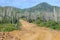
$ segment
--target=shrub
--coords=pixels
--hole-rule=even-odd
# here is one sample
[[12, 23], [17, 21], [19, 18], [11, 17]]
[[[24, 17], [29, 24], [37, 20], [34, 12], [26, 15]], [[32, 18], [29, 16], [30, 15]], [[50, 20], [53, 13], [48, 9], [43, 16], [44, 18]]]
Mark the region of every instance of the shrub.
[[[21, 28], [17, 28], [16, 24], [0, 24], [0, 32], [9, 32], [15, 30], [19, 30]], [[19, 27], [20, 27], [20, 26], [19, 25]]]
[[36, 20], [33, 19], [29, 19], [27, 20], [30, 24], [31, 23]]
[[56, 22], [53, 20], [46, 21], [44, 22], [39, 19], [37, 19], [35, 23], [40, 26], [43, 27], [47, 27], [53, 29], [60, 30], [60, 23]]

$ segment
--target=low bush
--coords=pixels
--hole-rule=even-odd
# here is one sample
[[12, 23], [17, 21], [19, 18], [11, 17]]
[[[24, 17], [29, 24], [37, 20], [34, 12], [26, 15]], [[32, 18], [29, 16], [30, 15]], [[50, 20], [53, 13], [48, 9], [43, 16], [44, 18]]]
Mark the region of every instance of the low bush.
[[35, 22], [38, 26], [51, 28], [52, 29], [60, 30], [60, 21], [59, 23], [52, 20], [44, 22], [39, 19], [38, 18]]
[[[15, 30], [20, 30], [20, 28], [18, 28], [17, 24], [0, 24], [0, 32], [9, 32]], [[19, 27], [20, 27], [20, 26], [19, 25]]]

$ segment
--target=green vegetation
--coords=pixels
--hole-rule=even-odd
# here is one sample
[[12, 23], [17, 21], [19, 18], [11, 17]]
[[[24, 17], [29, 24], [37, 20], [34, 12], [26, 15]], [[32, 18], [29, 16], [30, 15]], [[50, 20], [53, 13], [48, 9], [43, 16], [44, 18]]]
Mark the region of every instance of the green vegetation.
[[12, 20], [8, 19], [5, 15], [5, 18], [4, 16], [2, 20], [0, 20], [0, 32], [9, 32], [15, 30], [20, 30], [21, 23], [19, 23], [19, 19], [13, 18]]
[[0, 24], [0, 32], [9, 32], [15, 30], [19, 30], [16, 24]]
[[20, 30], [21, 23], [18, 22], [14, 24], [13, 22], [13, 24], [6, 22], [8, 23], [0, 23], [0, 32], [9, 32], [15, 30]]
[[52, 20], [47, 21], [43, 22], [43, 20], [38, 19], [33, 23], [35, 23], [39, 26], [42, 27], [46, 27], [51, 28], [56, 30], [60, 30], [60, 22], [56, 22]]

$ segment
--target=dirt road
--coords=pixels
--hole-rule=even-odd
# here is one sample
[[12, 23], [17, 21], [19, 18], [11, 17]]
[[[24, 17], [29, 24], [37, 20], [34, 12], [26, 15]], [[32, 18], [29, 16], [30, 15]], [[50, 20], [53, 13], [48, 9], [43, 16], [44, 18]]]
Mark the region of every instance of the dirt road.
[[22, 23], [21, 30], [20, 31], [16, 30], [11, 32], [6, 32], [3, 37], [2, 35], [1, 37], [2, 33], [0, 33], [1, 35], [0, 36], [0, 40], [60, 40], [60, 31], [53, 30], [46, 28], [42, 27], [38, 27], [36, 24], [25, 22], [27, 21], [21, 20], [20, 19], [21, 25]]
[[[29, 35], [26, 33], [24, 37], [23, 36], [22, 40], [60, 40], [60, 32], [58, 31], [53, 30], [46, 28], [42, 27], [38, 27], [37, 25], [30, 23], [27, 22], [23, 20], [20, 20], [20, 21], [22, 25], [22, 29], [24, 30], [24, 29], [29, 32]], [[32, 34], [31, 35], [31, 33], [32, 33]], [[27, 35], [26, 36], [26, 34], [27, 34]]]

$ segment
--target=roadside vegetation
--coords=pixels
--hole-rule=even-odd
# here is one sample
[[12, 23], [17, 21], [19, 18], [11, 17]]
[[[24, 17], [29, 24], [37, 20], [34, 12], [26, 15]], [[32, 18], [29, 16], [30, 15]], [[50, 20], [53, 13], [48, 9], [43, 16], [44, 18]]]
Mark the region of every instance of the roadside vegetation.
[[9, 32], [15, 30], [20, 30], [20, 28], [21, 24], [19, 23], [13, 24], [7, 23], [3, 23], [5, 24], [0, 24], [0, 32]]
[[5, 17], [1, 20], [0, 21], [0, 32], [9, 32], [15, 30], [20, 30], [21, 23], [19, 23], [19, 19], [14, 18], [14, 19], [11, 20]]
[[35, 23], [39, 26], [41, 27], [45, 27], [57, 30], [60, 30], [60, 22], [56, 22], [53, 20], [46, 21], [42, 20], [40, 18], [35, 21], [33, 22]]

